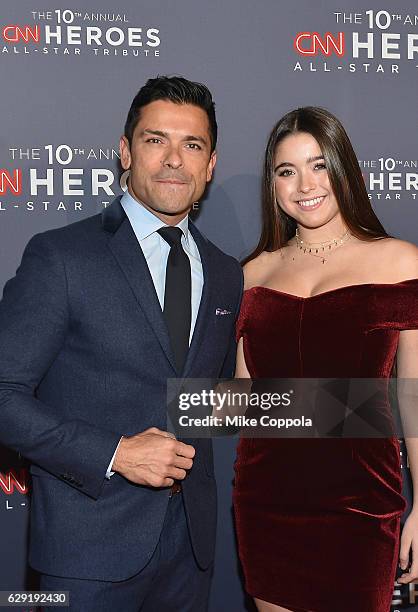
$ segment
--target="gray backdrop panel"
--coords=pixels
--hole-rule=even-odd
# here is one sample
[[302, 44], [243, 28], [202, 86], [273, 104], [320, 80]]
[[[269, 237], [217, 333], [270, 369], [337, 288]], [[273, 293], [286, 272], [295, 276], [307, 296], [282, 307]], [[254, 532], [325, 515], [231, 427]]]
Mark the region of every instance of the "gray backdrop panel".
[[[259, 184], [263, 151], [270, 128], [285, 112], [295, 107], [313, 104], [327, 107], [343, 121], [356, 149], [375, 210], [389, 232], [410, 241], [417, 242], [417, 151], [416, 147], [418, 54], [416, 2], [370, 2], [371, 10], [350, 2], [295, 0], [291, 3], [278, 0], [249, 1], [143, 0], [140, 4], [92, 0], [85, 9], [72, 0], [34, 7], [30, 0], [3, 5], [1, 28], [2, 129], [0, 139], [2, 190], [0, 197], [0, 287], [14, 273], [27, 240], [37, 232], [66, 224], [98, 212], [113, 196], [102, 190], [93, 196], [90, 176], [98, 169], [114, 172], [113, 193], [119, 193], [117, 157], [98, 159], [100, 151], [116, 150], [130, 101], [147, 78], [159, 74], [179, 74], [207, 83], [215, 97], [219, 126], [219, 160], [213, 182], [196, 215], [199, 228], [224, 250], [240, 258], [255, 244], [259, 231]], [[27, 511], [29, 504], [27, 474], [21, 460], [3, 449], [0, 453], [0, 517], [2, 533], [0, 589], [20, 588], [26, 582], [26, 566]], [[210, 610], [246, 610], [235, 549], [230, 500], [235, 441], [217, 440], [215, 445], [220, 504], [219, 539]], [[293, 44], [300, 33], [317, 33], [325, 46], [325, 32], [345, 38], [344, 53], [325, 55], [312, 36], [301, 38], [299, 53]], [[63, 194], [63, 170], [82, 170], [81, 181], [82, 195]], [[415, 589], [404, 587], [395, 591], [393, 609], [415, 610]], [[41, 179], [49, 169], [53, 172], [54, 192], [48, 195], [44, 186], [35, 194], [30, 179], [31, 169]], [[129, 45], [127, 28], [142, 28], [142, 47]], [[101, 45], [87, 43], [88, 27], [101, 27]], [[20, 193], [14, 194], [6, 182], [16, 169], [20, 171]], [[47, 26], [55, 33], [60, 24], [62, 39], [47, 41]], [[355, 39], [365, 42], [370, 34], [369, 50], [361, 48], [356, 58]], [[69, 45], [67, 27], [79, 27], [72, 34], [81, 41]], [[27, 25], [39, 40], [22, 40]], [[399, 48], [381, 49], [385, 35]], [[410, 498], [409, 474], [405, 468], [405, 495]], [[61, 145], [61, 157], [55, 158], [56, 149]], [[48, 159], [48, 144], [55, 160]]]

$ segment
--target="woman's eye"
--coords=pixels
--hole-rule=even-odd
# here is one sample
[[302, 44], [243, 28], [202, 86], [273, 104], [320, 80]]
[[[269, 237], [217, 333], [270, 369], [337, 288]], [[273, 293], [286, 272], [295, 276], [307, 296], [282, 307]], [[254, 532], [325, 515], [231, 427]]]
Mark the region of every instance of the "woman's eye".
[[315, 169], [322, 170], [322, 169], [326, 169], [326, 167], [325, 163], [319, 163], [315, 165]]
[[292, 172], [290, 169], [286, 169], [282, 171], [279, 174], [279, 176], [289, 176], [293, 173]]

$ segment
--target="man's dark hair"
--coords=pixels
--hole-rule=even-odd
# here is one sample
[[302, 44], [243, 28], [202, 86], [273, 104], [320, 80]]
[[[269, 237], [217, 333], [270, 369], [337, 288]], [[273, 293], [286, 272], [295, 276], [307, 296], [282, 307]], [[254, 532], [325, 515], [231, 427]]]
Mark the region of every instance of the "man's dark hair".
[[124, 134], [131, 146], [134, 129], [139, 121], [141, 108], [154, 101], [161, 100], [166, 100], [178, 104], [191, 104], [201, 108], [207, 113], [211, 140], [211, 152], [215, 151], [217, 139], [217, 125], [215, 113], [215, 105], [213, 101], [211, 93], [207, 87], [200, 83], [191, 81], [179, 76], [158, 76], [147, 81], [145, 85], [141, 88], [133, 100], [125, 123]]

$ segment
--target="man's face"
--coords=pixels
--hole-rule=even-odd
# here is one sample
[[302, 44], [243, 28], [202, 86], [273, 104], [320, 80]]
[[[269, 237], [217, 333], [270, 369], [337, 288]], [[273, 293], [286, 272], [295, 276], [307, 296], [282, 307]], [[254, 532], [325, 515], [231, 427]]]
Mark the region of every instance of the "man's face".
[[139, 120], [134, 130], [131, 147], [124, 135], [120, 141], [121, 163], [124, 170], [130, 169], [128, 187], [132, 196], [165, 222], [169, 224], [176, 224], [189, 212], [193, 204], [202, 196], [207, 182], [211, 179], [216, 160], [216, 152], [211, 153], [211, 143], [207, 113], [199, 107], [189, 104], [176, 104], [170, 101], [157, 100], [141, 108]]

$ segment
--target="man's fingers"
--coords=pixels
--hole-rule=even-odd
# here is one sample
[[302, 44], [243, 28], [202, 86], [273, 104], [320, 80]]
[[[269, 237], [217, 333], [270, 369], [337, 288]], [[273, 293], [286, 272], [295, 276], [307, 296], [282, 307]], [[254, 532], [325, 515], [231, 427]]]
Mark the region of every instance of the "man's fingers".
[[174, 465], [176, 468], [180, 468], [186, 470], [187, 470], [191, 469], [193, 465], [193, 461], [192, 459], [176, 455], [175, 459], [174, 460]]
[[168, 477], [164, 479], [164, 483], [163, 486], [167, 487], [171, 487], [174, 483], [174, 479], [172, 478], [168, 478]]
[[151, 434], [160, 435], [164, 437], [169, 437], [175, 439], [176, 439], [175, 435], [171, 432], [161, 430], [155, 427], [152, 427], [141, 433], [146, 434]]
[[171, 432], [158, 430], [159, 435], [163, 435], [162, 436], [171, 438], [175, 440], [176, 440], [176, 438], [175, 434]]
[[126, 469], [118, 471], [130, 480], [153, 487], [169, 487], [173, 485], [174, 480], [183, 480], [192, 466], [195, 449], [191, 445], [178, 441], [173, 433], [161, 430], [156, 427], [152, 427], [131, 437], [128, 456], [126, 463]]
[[176, 480], [182, 480], [186, 477], [186, 473], [187, 474], [185, 470], [174, 467], [173, 467], [167, 470], [167, 476]]
[[186, 444], [182, 442], [177, 442], [176, 449], [176, 454], [187, 458], [193, 459], [195, 455], [195, 450], [193, 446]]

